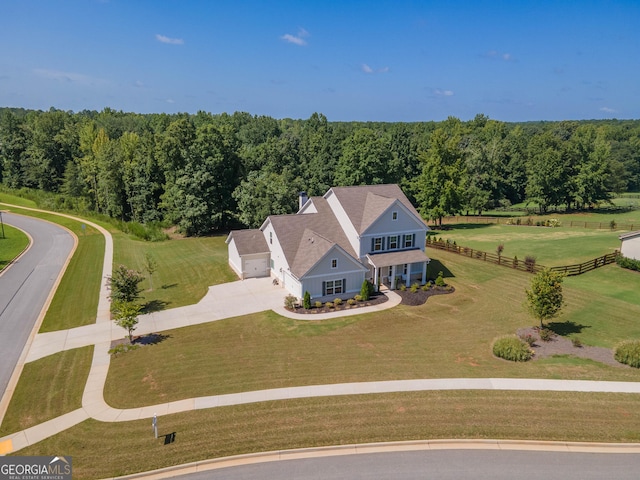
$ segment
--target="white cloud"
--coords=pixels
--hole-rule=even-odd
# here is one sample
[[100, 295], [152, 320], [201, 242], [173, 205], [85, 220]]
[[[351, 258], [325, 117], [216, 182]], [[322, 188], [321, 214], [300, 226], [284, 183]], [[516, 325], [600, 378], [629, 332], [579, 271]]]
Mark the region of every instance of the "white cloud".
[[361, 70], [365, 73], [369, 74], [373, 74], [374, 72], [372, 68], [368, 65], [366, 64], [362, 64], [361, 66]]
[[380, 69], [375, 70], [367, 64], [362, 64], [360, 68], [362, 72], [366, 73], [366, 74], [387, 73], [391, 70], [389, 67], [378, 68]]
[[176, 45], [182, 45], [184, 44], [184, 40], [179, 38], [171, 38], [163, 35], [157, 34], [155, 36], [156, 40], [162, 43]]
[[615, 113], [618, 112], [614, 109], [607, 107], [602, 107], [601, 106], [600, 111], [607, 113]]
[[433, 95], [439, 97], [447, 97], [455, 95], [453, 94], [455, 93], [451, 90], [447, 90], [437, 89], [437, 88], [432, 91]]
[[303, 28], [299, 28], [297, 35], [288, 34], [288, 33], [280, 37], [283, 40], [289, 43], [292, 43], [299, 46], [303, 46], [307, 45], [305, 38], [310, 36], [309, 32]]
[[138, 79], [135, 83], [134, 81], [134, 86], [138, 88], [143, 88], [145, 86], [143, 82], [139, 80]]
[[482, 55], [483, 57], [491, 59], [502, 60], [507, 62], [516, 61], [511, 53], [504, 52], [500, 52], [495, 50], [490, 50]]
[[106, 81], [101, 79], [90, 77], [90, 76], [73, 72], [66, 72], [48, 69], [33, 69], [35, 74], [41, 77], [58, 81], [83, 85], [93, 85], [106, 83]]
[[173, 99], [169, 98], [170, 99], [166, 99], [166, 103], [173, 104], [176, 102]]

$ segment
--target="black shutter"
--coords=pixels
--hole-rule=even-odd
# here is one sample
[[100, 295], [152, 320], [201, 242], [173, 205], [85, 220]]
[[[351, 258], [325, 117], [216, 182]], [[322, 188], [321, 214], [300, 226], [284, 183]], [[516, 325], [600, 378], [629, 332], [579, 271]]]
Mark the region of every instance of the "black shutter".
[[345, 292], [346, 294], [346, 279], [347, 278], [343, 279], [342, 290], [343, 295]]
[[374, 250], [374, 243], [375, 239], [373, 237], [371, 240], [371, 250], [369, 251], [373, 252]]
[[322, 283], [322, 296], [325, 296], [326, 294], [326, 283], [324, 280]]
[[415, 248], [416, 244], [415, 243], [415, 234], [416, 233], [412, 234], [412, 248]]

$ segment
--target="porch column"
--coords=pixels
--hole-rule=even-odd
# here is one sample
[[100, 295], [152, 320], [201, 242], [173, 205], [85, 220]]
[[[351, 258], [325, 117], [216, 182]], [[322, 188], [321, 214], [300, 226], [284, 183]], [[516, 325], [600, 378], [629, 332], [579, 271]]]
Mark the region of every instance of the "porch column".
[[390, 290], [395, 290], [396, 286], [395, 281], [396, 283], [396, 267], [394, 264], [392, 267], [390, 283]]
[[427, 266], [427, 262], [423, 262], [422, 278], [422, 282], [420, 283], [425, 284], [426, 282]]
[[374, 291], [377, 292], [379, 291], [378, 280], [378, 276], [379, 272], [378, 267], [374, 265], [374, 276], [372, 280], [372, 282], [374, 286]]
[[406, 277], [405, 282], [406, 287], [410, 287], [411, 281], [410, 283], [411, 276], [412, 264], [407, 264], [407, 273]]

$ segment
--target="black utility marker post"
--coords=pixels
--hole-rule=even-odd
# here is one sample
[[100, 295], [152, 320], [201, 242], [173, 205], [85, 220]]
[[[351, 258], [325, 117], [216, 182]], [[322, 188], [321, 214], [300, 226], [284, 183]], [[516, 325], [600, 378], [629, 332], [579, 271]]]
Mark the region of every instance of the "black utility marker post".
[[0, 209], [0, 223], [2, 234], [2, 239], [6, 238], [5, 237], [4, 226], [2, 219], [2, 212]]

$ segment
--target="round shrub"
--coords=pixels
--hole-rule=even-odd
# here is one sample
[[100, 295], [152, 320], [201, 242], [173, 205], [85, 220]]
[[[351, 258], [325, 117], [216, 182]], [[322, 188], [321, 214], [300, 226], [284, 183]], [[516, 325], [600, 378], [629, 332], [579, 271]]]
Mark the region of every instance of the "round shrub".
[[640, 368], [640, 340], [628, 340], [620, 343], [615, 349], [614, 357], [616, 361], [636, 368]]
[[514, 335], [508, 335], [497, 338], [493, 343], [492, 350], [494, 355], [500, 358], [512, 361], [522, 362], [530, 360], [533, 356], [533, 352], [527, 343]]

